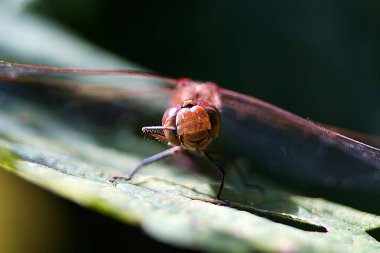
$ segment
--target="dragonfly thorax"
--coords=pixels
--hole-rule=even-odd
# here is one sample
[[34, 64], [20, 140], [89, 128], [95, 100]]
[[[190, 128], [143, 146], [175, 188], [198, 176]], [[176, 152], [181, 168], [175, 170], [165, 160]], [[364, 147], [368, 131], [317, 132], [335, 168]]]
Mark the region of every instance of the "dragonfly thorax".
[[168, 109], [165, 113], [162, 120], [163, 126], [169, 128], [171, 127], [176, 130], [164, 130], [165, 138], [173, 145], [178, 146], [182, 146], [187, 149], [194, 150], [204, 150], [209, 143], [219, 135], [221, 120], [219, 111], [213, 106], [203, 101], [197, 103], [196, 101], [190, 99], [185, 101], [181, 104]]

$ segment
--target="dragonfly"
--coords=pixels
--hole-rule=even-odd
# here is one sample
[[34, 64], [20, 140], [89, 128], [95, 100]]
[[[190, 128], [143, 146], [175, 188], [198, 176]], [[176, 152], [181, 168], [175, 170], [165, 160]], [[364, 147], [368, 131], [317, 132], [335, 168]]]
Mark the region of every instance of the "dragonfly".
[[[380, 148], [364, 143], [360, 139], [364, 136], [313, 122], [257, 98], [223, 88], [212, 82], [195, 81], [187, 78], [172, 78], [144, 72], [124, 70], [106, 70], [71, 68], [0, 62], [0, 82], [12, 83], [36, 84], [69, 91], [75, 95], [101, 101], [126, 101], [130, 103], [141, 98], [143, 103], [154, 107], [158, 96], [163, 97], [168, 107], [162, 111], [163, 115], [161, 124], [143, 127], [142, 132], [168, 145], [169, 149], [145, 159], [127, 177], [113, 177], [110, 181], [114, 183], [121, 179], [131, 180], [135, 174], [148, 164], [176, 154], [189, 151], [205, 157], [220, 172], [221, 180], [216, 197], [221, 200], [224, 187], [225, 170], [208, 151], [208, 145], [221, 136], [228, 140], [230, 150], [240, 150], [266, 169], [276, 174], [295, 179], [299, 183], [320, 186], [335, 190], [354, 190], [359, 192], [380, 194]], [[146, 81], [155, 81], [157, 86], [143, 86]]]

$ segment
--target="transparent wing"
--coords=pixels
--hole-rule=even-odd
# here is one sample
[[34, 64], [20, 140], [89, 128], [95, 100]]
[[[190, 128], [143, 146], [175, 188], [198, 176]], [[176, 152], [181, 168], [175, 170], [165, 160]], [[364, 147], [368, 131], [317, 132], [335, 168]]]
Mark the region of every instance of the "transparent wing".
[[166, 104], [172, 93], [177, 81], [176, 79], [163, 77], [153, 74], [141, 72], [112, 70], [94, 70], [70, 68], [58, 68], [54, 67], [12, 63], [6, 62], [0, 62], [0, 81], [2, 85], [14, 85], [19, 84], [33, 86], [44, 86], [54, 91], [65, 92], [77, 97], [86, 98], [92, 101], [106, 101], [115, 103], [137, 101], [144, 103], [152, 108], [159, 108]]
[[218, 91], [221, 97], [225, 124], [228, 133], [225, 137], [230, 139], [229, 145], [238, 150], [245, 153], [257, 163], [272, 173], [279, 175], [285, 179], [289, 178], [296, 179], [297, 183], [305, 184], [311, 186], [320, 186], [335, 189], [353, 190], [365, 192], [380, 193], [380, 153], [379, 149], [352, 139], [307, 120], [255, 98], [220, 88]]
[[380, 148], [380, 136], [377, 136], [352, 130], [327, 124], [318, 122], [317, 124], [325, 128], [343, 135], [360, 142], [368, 144], [376, 148]]

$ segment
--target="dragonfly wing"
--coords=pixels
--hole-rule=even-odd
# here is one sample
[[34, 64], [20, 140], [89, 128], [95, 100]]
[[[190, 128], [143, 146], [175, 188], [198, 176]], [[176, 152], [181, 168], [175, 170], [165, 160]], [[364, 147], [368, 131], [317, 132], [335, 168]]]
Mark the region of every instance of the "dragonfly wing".
[[257, 163], [272, 173], [293, 179], [297, 182], [311, 186], [321, 186], [325, 188], [361, 191], [363, 192], [380, 193], [380, 150], [325, 128], [258, 99], [231, 91], [223, 89], [218, 89], [222, 100], [225, 128], [229, 130], [225, 137], [230, 139], [229, 145], [246, 153]]
[[[0, 105], [4, 109], [6, 105], [21, 104], [25, 98], [28, 102], [50, 111], [59, 119], [80, 131], [96, 136], [97, 132], [103, 135], [115, 136], [119, 133], [129, 133], [140, 134], [143, 126], [156, 124], [161, 121], [162, 114], [169, 105], [175, 86], [173, 79], [140, 72], [126, 71], [93, 70], [58, 68], [46, 66], [29, 65], [0, 62]], [[25, 107], [25, 115], [29, 115], [29, 109]]]
[[353, 130], [335, 126], [330, 125], [323, 123], [318, 122], [317, 124], [325, 128], [343, 135], [360, 142], [368, 144], [376, 148], [380, 148], [380, 136], [377, 136], [360, 132]]
[[45, 87], [53, 92], [63, 92], [70, 96], [76, 97], [90, 101], [115, 103], [120, 104], [124, 102], [131, 104], [131, 100], [137, 103], [143, 103], [152, 108], [162, 108], [164, 110], [175, 86], [176, 80], [171, 78], [162, 77], [157, 75], [148, 73], [131, 71], [105, 70], [96, 70], [65, 68], [56, 68], [56, 67], [0, 62], [0, 81], [2, 85], [15, 85], [32, 86]]

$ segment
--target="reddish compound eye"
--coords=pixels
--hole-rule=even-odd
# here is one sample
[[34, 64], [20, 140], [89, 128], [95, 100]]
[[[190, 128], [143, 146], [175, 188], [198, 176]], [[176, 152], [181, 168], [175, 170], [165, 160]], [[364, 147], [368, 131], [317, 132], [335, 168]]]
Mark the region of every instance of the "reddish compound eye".
[[166, 110], [162, 118], [162, 125], [163, 127], [166, 123], [166, 122], [169, 118], [176, 117], [176, 116], [178, 112], [181, 108], [181, 106], [179, 105], [172, 107]]
[[211, 125], [211, 140], [217, 138], [220, 132], [221, 126], [221, 116], [218, 110], [218, 109], [213, 106], [208, 106], [210, 107], [206, 107], [205, 109], [209, 117], [209, 118]]
[[[176, 119], [178, 111], [181, 109], [181, 106], [177, 105], [179, 106], [172, 107], [166, 110], [162, 118], [162, 126], [167, 127], [174, 127], [176, 130], [177, 128], [176, 123]], [[165, 137], [167, 138], [168, 142], [169, 142], [175, 146], [179, 146], [182, 144], [181, 143], [177, 135], [176, 131], [172, 130], [164, 130]]]
[[211, 126], [211, 139], [209, 140], [213, 140], [218, 137], [221, 127], [221, 116], [218, 109], [214, 106], [205, 101], [202, 101], [199, 105], [204, 108], [209, 117], [210, 122]]

